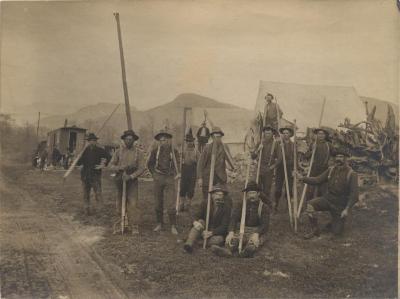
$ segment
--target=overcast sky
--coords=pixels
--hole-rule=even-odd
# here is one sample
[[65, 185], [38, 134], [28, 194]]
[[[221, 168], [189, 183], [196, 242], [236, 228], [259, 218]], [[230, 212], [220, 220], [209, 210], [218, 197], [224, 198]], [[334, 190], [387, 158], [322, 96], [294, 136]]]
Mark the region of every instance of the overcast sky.
[[212, 1], [48, 2], [1, 2], [2, 23], [1, 48], [1, 106], [5, 112], [36, 102], [66, 102], [76, 105], [123, 101], [120, 65], [114, 11], [120, 11], [129, 92], [133, 105], [141, 109], [147, 109], [172, 100], [180, 93], [191, 92], [252, 109], [256, 100], [259, 80], [354, 86], [359, 94], [396, 102], [398, 97], [398, 42], [399, 26], [398, 12], [394, 0], [326, 1]]

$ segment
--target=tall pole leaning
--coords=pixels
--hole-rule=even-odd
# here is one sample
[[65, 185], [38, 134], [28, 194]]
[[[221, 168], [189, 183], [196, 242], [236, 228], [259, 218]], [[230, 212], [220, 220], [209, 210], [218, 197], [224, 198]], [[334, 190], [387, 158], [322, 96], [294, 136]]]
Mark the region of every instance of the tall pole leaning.
[[[301, 213], [302, 206], [303, 206], [308, 184], [305, 184], [303, 189], [300, 201], [298, 208], [296, 217], [299, 218]], [[308, 170], [307, 177], [310, 177], [311, 171], [313, 164], [315, 156], [316, 148], [316, 139], [314, 140], [312, 152], [309, 169]], [[326, 102], [326, 98], [324, 96], [324, 100], [323, 103], [319, 120], [318, 127], [321, 127], [324, 110]]]
[[125, 102], [125, 106], [127, 121], [127, 125], [128, 129], [132, 129], [132, 121], [130, 107], [128, 91], [126, 78], [125, 63], [123, 50], [122, 37], [120, 25], [119, 13], [115, 11], [114, 15], [117, 25], [117, 32], [118, 36], [119, 46], [121, 65], [122, 79], [124, 96]]

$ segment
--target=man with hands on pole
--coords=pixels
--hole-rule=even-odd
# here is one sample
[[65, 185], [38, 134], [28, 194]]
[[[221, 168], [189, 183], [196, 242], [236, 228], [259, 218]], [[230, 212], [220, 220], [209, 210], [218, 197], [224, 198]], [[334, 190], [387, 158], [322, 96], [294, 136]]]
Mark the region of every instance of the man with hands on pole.
[[222, 139], [224, 135], [223, 131], [218, 127], [214, 127], [211, 132], [212, 142], [206, 145], [200, 156], [197, 166], [197, 176], [199, 188], [203, 189], [202, 190], [204, 200], [207, 200], [209, 184], [211, 163], [212, 150], [215, 145], [215, 152], [216, 154], [215, 159], [215, 168], [213, 180], [213, 185], [217, 184], [226, 185], [227, 181], [226, 163], [228, 163], [231, 169], [235, 169], [233, 163], [229, 150], [227, 146], [223, 144]]
[[[242, 191], [246, 193], [246, 197], [247, 203], [246, 208], [244, 238], [243, 242], [244, 248], [239, 254], [239, 257], [245, 257], [243, 258], [253, 257], [254, 254], [265, 241], [265, 236], [269, 228], [270, 216], [270, 206], [271, 204], [268, 199], [263, 193], [255, 181], [250, 181]], [[240, 237], [239, 233], [237, 233], [237, 226], [241, 221], [242, 209], [242, 205], [239, 201], [234, 207], [231, 215], [229, 227], [229, 232], [225, 240], [225, 247], [222, 247], [215, 245], [210, 248], [216, 255], [224, 257], [231, 257], [238, 250]]]
[[179, 163], [179, 154], [178, 150], [174, 148], [171, 142], [173, 135], [166, 129], [164, 130], [160, 130], [154, 137], [159, 144], [151, 152], [147, 163], [147, 167], [153, 176], [154, 184], [154, 190], [155, 208], [157, 224], [153, 231], [158, 232], [162, 230], [164, 222], [163, 219], [163, 215], [164, 207], [166, 207], [171, 227], [171, 233], [177, 236], [178, 232], [176, 226], [176, 213], [175, 180], [180, 179], [180, 175], [178, 167]]
[[115, 179], [115, 183], [117, 190], [117, 202], [116, 200], [117, 213], [121, 214], [122, 203], [123, 185], [125, 182], [126, 186], [126, 209], [128, 218], [128, 222], [131, 226], [133, 236], [139, 234], [140, 212], [138, 205], [139, 194], [138, 193], [138, 177], [145, 171], [145, 166], [144, 153], [135, 143], [139, 138], [133, 130], [127, 130], [122, 134], [121, 138], [124, 144], [115, 152], [110, 163], [110, 169], [116, 171]]
[[320, 175], [316, 177], [304, 177], [298, 174], [297, 174], [300, 181], [311, 185], [317, 185], [326, 182], [327, 184], [327, 191], [323, 196], [315, 198], [307, 202], [306, 210], [311, 226], [311, 232], [304, 235], [304, 239], [310, 239], [314, 237], [319, 236], [320, 232], [317, 219], [315, 213], [319, 211], [326, 211], [330, 212], [332, 219], [330, 228], [335, 237], [343, 235], [345, 221], [351, 209], [358, 200], [358, 180], [357, 173], [353, 171], [347, 162], [347, 157], [350, 156], [347, 150], [339, 150], [334, 151], [335, 165], [329, 168]]
[[209, 214], [209, 220], [208, 231], [205, 230], [206, 226], [207, 210], [207, 201], [202, 201], [198, 211], [195, 215], [195, 220], [184, 245], [184, 250], [188, 253], [192, 253], [195, 241], [201, 237], [208, 240], [207, 244], [211, 246], [216, 245], [222, 245], [224, 242], [230, 220], [232, 205], [232, 201], [228, 194], [228, 192], [224, 186], [215, 184], [210, 192], [211, 196], [211, 200]]

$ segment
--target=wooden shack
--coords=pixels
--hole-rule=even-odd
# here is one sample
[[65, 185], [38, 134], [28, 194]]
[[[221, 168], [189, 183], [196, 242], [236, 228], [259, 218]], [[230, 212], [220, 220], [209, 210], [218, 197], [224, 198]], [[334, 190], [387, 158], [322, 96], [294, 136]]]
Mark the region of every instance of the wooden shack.
[[73, 126], [68, 127], [63, 127], [52, 131], [48, 133], [47, 139], [47, 143], [49, 155], [49, 160], [51, 161], [54, 148], [57, 147], [63, 157], [66, 157], [68, 153], [75, 153], [79, 152], [83, 149], [85, 142], [86, 133], [86, 129]]

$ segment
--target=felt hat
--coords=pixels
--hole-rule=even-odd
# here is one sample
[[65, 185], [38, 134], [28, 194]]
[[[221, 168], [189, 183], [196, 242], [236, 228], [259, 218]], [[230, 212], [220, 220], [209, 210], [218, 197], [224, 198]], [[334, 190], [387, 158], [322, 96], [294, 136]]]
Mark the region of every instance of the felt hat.
[[121, 135], [121, 139], [125, 139], [125, 137], [130, 136], [132, 136], [134, 140], [138, 140], [139, 139], [139, 135], [138, 137], [137, 134], [132, 130], [131, 129], [124, 131], [125, 132]]

